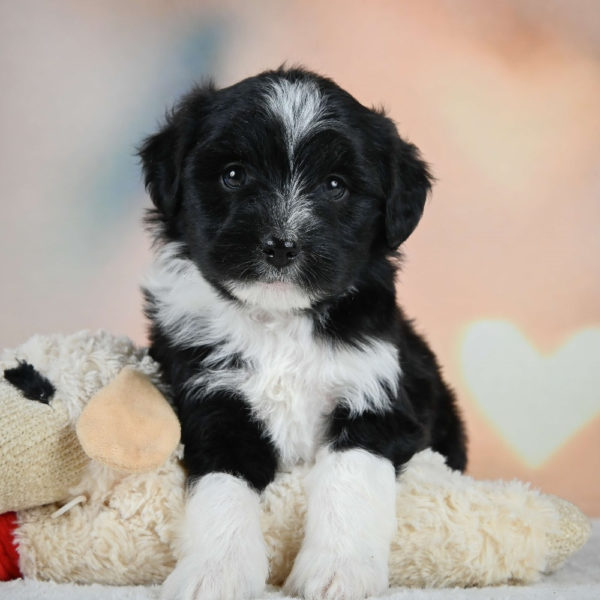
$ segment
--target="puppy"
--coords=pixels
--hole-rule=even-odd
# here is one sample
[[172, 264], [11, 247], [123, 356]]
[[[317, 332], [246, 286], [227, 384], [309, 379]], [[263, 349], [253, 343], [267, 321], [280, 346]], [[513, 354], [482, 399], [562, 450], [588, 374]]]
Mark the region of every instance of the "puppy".
[[147, 315], [151, 323], [151, 354], [162, 366], [165, 379], [170, 383], [181, 423], [189, 485], [179, 562], [162, 589], [164, 599], [231, 600], [259, 597], [264, 587], [269, 568], [259, 521], [259, 495], [279, 471], [301, 462], [313, 464], [306, 486], [308, 498], [305, 539], [285, 587], [288, 593], [311, 599], [361, 599], [387, 589], [389, 547], [395, 525], [395, 478], [411, 455], [428, 446], [445, 455], [450, 466], [462, 470], [466, 463], [465, 436], [452, 394], [441, 377], [435, 357], [396, 304], [395, 282], [398, 248], [415, 228], [422, 214], [432, 178], [416, 147], [400, 138], [393, 123], [382, 112], [366, 108], [332, 81], [302, 69], [279, 69], [248, 78], [228, 88], [197, 87], [179, 102], [159, 132], [145, 140], [140, 150], [146, 185], [154, 205], [148, 220], [156, 241], [156, 257], [144, 285]]

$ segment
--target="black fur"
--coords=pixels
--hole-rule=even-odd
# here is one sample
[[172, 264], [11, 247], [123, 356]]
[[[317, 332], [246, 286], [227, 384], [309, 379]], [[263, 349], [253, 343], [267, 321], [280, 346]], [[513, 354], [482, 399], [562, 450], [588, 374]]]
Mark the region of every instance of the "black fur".
[[17, 367], [4, 370], [4, 377], [7, 381], [20, 390], [27, 399], [38, 401], [47, 405], [56, 391], [54, 386], [45, 376], [40, 373], [30, 364], [25, 361], [19, 361]]
[[[330, 80], [300, 69], [266, 72], [219, 91], [210, 85], [192, 90], [169, 115], [161, 131], [147, 139], [140, 149], [146, 184], [155, 207], [147, 219], [159, 242], [179, 241], [181, 254], [191, 261], [226, 300], [237, 303], [224, 282], [287, 281], [287, 275], [266, 268], [260, 250], [263, 238], [278, 227], [274, 217], [280, 191], [291, 178], [283, 125], [265, 111], [263, 95], [271, 80], [312, 82], [325, 100], [328, 123], [298, 142], [295, 158], [314, 219], [294, 232], [302, 247], [290, 280], [314, 299], [306, 312], [314, 318], [315, 334], [330, 344], [359, 346], [367, 337], [389, 341], [399, 349], [402, 374], [398, 395], [390, 398], [392, 408], [384, 413], [351, 414], [341, 403], [331, 416], [326, 440], [336, 449], [360, 447], [389, 458], [398, 471], [414, 453], [428, 446], [444, 454], [450, 467], [463, 470], [466, 463], [465, 434], [452, 393], [444, 382], [433, 353], [396, 305], [395, 278], [398, 262], [397, 247], [410, 235], [421, 217], [432, 179], [415, 146], [403, 140], [384, 113], [366, 108]], [[218, 469], [240, 475], [261, 491], [274, 476], [278, 455], [263, 424], [254, 420], [241, 394], [217, 392], [199, 397], [188, 385], [195, 367], [215, 349], [201, 344], [191, 348], [168, 336], [156, 317], [157, 298], [146, 291], [146, 312], [151, 321], [151, 355], [162, 364], [164, 376], [171, 383], [182, 426], [186, 465], [192, 478]], [[229, 164], [243, 165], [247, 178], [239, 189], [226, 189], [221, 175]], [[344, 181], [348, 192], [334, 201], [325, 183], [332, 174]], [[232, 357], [232, 363], [218, 366], [227, 370], [240, 357]]]
[[[257, 490], [263, 490], [273, 479], [276, 471], [277, 461], [276, 451], [261, 425], [251, 415], [246, 404], [239, 395], [218, 391], [202, 397], [185, 385], [194, 374], [194, 367], [211, 352], [211, 346], [199, 346], [189, 349], [176, 349], [158, 328], [153, 326], [151, 355], [163, 366], [163, 376], [170, 385], [181, 426], [181, 440], [185, 448], [184, 461], [188, 471], [189, 483], [210, 472], [227, 472], [242, 477]], [[231, 356], [229, 362], [221, 367], [226, 368], [238, 367], [238, 356]]]
[[243, 478], [258, 490], [262, 490], [273, 480], [277, 466], [277, 454], [261, 424], [252, 415], [242, 396], [228, 392], [218, 391], [199, 399], [191, 395], [184, 395], [179, 412], [182, 425], [182, 441], [186, 446], [186, 463], [189, 475], [193, 479], [211, 472], [226, 472]]
[[[430, 447], [445, 456], [447, 464], [455, 470], [464, 470], [466, 466], [466, 438], [462, 424], [457, 415], [453, 394], [443, 381], [436, 359], [421, 336], [416, 334], [411, 323], [397, 310], [396, 330], [392, 335], [400, 349], [403, 373], [399, 395], [393, 399], [392, 408], [388, 413], [366, 413], [359, 416], [351, 415], [347, 408], [341, 406], [334, 412], [328, 435], [333, 447], [339, 449], [359, 447], [386, 457], [393, 463], [397, 471], [418, 451]], [[390, 317], [389, 312], [384, 312], [386, 318]]]

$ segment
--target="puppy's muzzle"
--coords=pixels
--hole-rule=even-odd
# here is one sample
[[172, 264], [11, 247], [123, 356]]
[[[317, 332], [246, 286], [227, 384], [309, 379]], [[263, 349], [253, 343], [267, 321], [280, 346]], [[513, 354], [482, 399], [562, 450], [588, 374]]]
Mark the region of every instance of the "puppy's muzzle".
[[275, 267], [280, 269], [285, 267], [295, 260], [300, 251], [300, 247], [296, 241], [289, 239], [283, 240], [277, 237], [269, 236], [263, 240], [261, 247], [262, 252], [265, 256], [267, 262]]

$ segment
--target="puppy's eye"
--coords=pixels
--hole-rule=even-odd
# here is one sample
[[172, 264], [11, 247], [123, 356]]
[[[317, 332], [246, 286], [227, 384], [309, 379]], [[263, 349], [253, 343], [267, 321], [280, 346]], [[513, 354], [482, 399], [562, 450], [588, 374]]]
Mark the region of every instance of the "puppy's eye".
[[345, 196], [347, 192], [347, 188], [344, 181], [341, 177], [332, 175], [327, 178], [324, 185], [326, 194], [330, 199], [334, 200], [338, 200]]
[[247, 182], [247, 175], [244, 167], [238, 164], [227, 165], [221, 175], [221, 180], [224, 186], [229, 189], [239, 189]]

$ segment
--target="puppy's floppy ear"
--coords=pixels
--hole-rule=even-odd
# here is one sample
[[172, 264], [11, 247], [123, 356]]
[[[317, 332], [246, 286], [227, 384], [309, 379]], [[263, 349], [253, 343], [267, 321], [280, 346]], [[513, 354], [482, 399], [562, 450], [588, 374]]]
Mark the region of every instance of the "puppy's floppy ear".
[[388, 247], [395, 249], [406, 240], [415, 228], [423, 213], [425, 201], [433, 180], [427, 165], [422, 159], [419, 151], [414, 145], [404, 141], [400, 137], [395, 130], [392, 134], [391, 149], [388, 166], [390, 175], [385, 208], [385, 229]]
[[167, 115], [165, 124], [157, 133], [146, 138], [138, 150], [142, 165], [145, 185], [155, 206], [167, 217], [171, 216], [176, 212], [179, 205], [182, 172], [186, 155], [197, 138], [206, 109], [207, 100], [214, 91], [212, 83], [205, 86], [196, 88], [183, 98], [181, 102]]
[[139, 149], [138, 153], [141, 158], [145, 185], [156, 208], [167, 216], [174, 214], [178, 204], [180, 174], [183, 158], [179, 149], [178, 131], [173, 118], [169, 118], [167, 124], [157, 133], [147, 138]]

